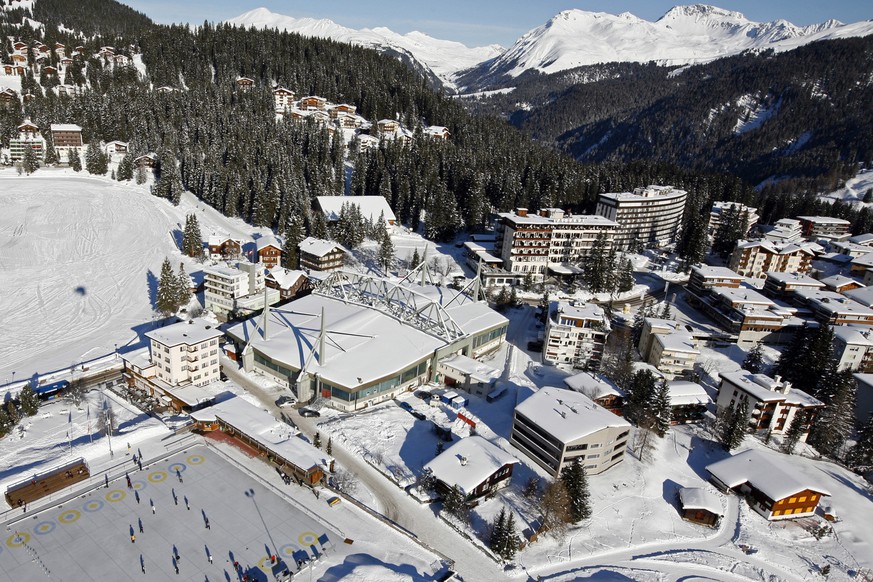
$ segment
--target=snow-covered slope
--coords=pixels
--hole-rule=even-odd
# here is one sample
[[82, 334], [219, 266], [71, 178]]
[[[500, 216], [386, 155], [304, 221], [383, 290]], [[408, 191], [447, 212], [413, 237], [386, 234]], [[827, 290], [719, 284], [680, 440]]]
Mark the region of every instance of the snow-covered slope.
[[408, 56], [426, 67], [444, 83], [453, 87], [453, 77], [458, 71], [470, 68], [481, 62], [494, 58], [503, 51], [502, 47], [496, 45], [470, 48], [457, 42], [436, 39], [417, 31], [402, 35], [383, 27], [357, 30], [345, 27], [327, 19], [295, 18], [275, 13], [263, 7], [249, 11], [226, 22], [240, 26], [260, 28], [274, 28], [312, 37], [326, 38]]
[[789, 50], [816, 40], [868, 35], [873, 33], [873, 20], [846, 25], [834, 20], [801, 28], [783, 20], [764, 23], [752, 22], [740, 13], [705, 5], [676, 6], [655, 22], [646, 21], [626, 12], [619, 15], [578, 10], [563, 11], [546, 23], [528, 32], [503, 54], [487, 65], [487, 73], [516, 76], [529, 69], [550, 73], [585, 65], [608, 62], [641, 62], [656, 61], [666, 64], [685, 64], [705, 61], [738, 53], [745, 50]]

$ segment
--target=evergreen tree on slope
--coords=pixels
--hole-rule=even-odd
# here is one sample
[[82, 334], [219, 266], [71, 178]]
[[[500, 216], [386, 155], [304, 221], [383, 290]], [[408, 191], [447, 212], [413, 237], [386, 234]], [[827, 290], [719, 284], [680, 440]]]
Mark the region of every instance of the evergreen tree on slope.
[[873, 413], [872, 413], [860, 430], [856, 444], [851, 447], [847, 454], [846, 459], [847, 465], [853, 470], [859, 473], [863, 474], [873, 470]]
[[825, 408], [821, 411], [814, 425], [808, 441], [820, 452], [832, 458], [840, 459], [844, 448], [854, 428], [854, 418], [856, 385], [851, 368], [823, 377], [819, 391], [825, 404]]
[[571, 464], [565, 467], [561, 472], [560, 478], [564, 485], [569, 499], [569, 514], [571, 522], [577, 523], [584, 519], [589, 518], [591, 514], [590, 497], [587, 481], [587, 477], [579, 457], [576, 457]]
[[162, 266], [157, 289], [156, 309], [162, 316], [167, 317], [175, 313], [178, 308], [178, 280], [172, 268], [169, 258], [165, 258]]

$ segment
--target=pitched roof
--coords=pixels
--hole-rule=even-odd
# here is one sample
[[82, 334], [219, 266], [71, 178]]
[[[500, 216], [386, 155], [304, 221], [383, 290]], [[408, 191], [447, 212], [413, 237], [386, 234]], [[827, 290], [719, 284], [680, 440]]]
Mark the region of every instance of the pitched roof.
[[278, 266], [268, 270], [267, 278], [271, 278], [278, 284], [281, 289], [287, 289], [293, 287], [298, 282], [301, 277], [305, 278], [306, 274], [300, 270], [291, 270]]
[[337, 249], [345, 251], [344, 247], [337, 242], [311, 237], [307, 237], [299, 243], [298, 248], [302, 251], [317, 257], [322, 257], [332, 252]]
[[145, 336], [167, 346], [173, 346], [181, 344], [191, 345], [222, 336], [223, 332], [209, 320], [202, 318], [197, 318], [188, 321], [184, 321], [150, 331], [145, 333]]
[[624, 397], [625, 393], [612, 381], [602, 376], [596, 376], [589, 372], [583, 372], [564, 378], [564, 383], [571, 389], [581, 393], [593, 400], [612, 395]]
[[590, 398], [581, 393], [556, 387], [544, 387], [533, 394], [516, 407], [515, 412], [522, 415], [562, 442], [568, 443], [610, 427], [625, 427], [630, 428], [630, 424], [625, 420], [593, 402]]
[[275, 236], [271, 235], [268, 235], [261, 237], [256, 240], [256, 248], [259, 253], [263, 248], [268, 246], [272, 246], [278, 249], [282, 250], [282, 244]]
[[679, 491], [680, 502], [683, 509], [702, 509], [720, 516], [724, 516], [724, 511], [719, 497], [711, 491], [702, 488], [692, 487], [682, 487]]
[[424, 468], [432, 471], [434, 477], [450, 486], [457, 486], [465, 495], [469, 494], [506, 464], [514, 464], [520, 462], [515, 457], [480, 436], [476, 435], [461, 439], [425, 465]]
[[679, 406], [697, 404], [706, 405], [712, 402], [711, 398], [702, 386], [696, 383], [688, 381], [670, 381], [667, 384], [671, 406]]
[[781, 455], [750, 449], [709, 465], [706, 468], [708, 472], [731, 489], [746, 483], [763, 493], [772, 500], [777, 501], [808, 489], [826, 495], [831, 494], [812, 480], [797, 473], [784, 462]]

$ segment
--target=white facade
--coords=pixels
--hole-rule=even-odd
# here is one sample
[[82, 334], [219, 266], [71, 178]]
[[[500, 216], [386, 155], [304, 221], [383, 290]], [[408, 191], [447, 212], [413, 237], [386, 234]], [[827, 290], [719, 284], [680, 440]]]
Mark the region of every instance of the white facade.
[[513, 212], [499, 214], [496, 247], [507, 271], [524, 275], [530, 274], [536, 282], [546, 277], [550, 269], [561, 274], [567, 269], [561, 265], [573, 265], [589, 254], [597, 238], [602, 234], [606, 236], [608, 251], [612, 246], [615, 231], [618, 224], [599, 215], [567, 215], [563, 210], [553, 208], [540, 210], [539, 214], [529, 214], [527, 209], [520, 208]]
[[733, 208], [740, 213], [741, 217], [744, 213], [747, 220], [747, 230], [743, 235], [747, 234], [750, 229], [758, 223], [759, 217], [756, 208], [747, 206], [738, 202], [720, 201], [713, 202], [713, 205], [710, 214], [709, 226], [708, 231], [710, 236], [714, 236], [721, 224], [721, 218], [725, 212]]
[[219, 379], [218, 339], [224, 333], [206, 319], [194, 319], [164, 327], [144, 334], [150, 339], [150, 353], [151, 361], [156, 367], [155, 374], [158, 379], [174, 387], [190, 385], [203, 386]]
[[657, 367], [667, 380], [672, 380], [673, 378], [690, 376], [696, 360], [700, 353], [692, 336], [687, 333], [679, 332], [666, 334], [655, 334], [648, 360], [649, 363]]
[[236, 268], [228, 267], [208, 267], [203, 269], [205, 277], [204, 308], [221, 317], [225, 317], [232, 311], [247, 313], [262, 309], [266, 303], [270, 305], [274, 304], [280, 300], [280, 292], [275, 289], [265, 288], [265, 267], [261, 264], [239, 262]]
[[543, 350], [543, 360], [564, 370], [581, 369], [598, 369], [606, 339], [609, 332], [609, 322], [602, 307], [592, 304], [577, 305], [569, 302], [561, 301], [551, 303], [548, 317]]
[[687, 192], [668, 186], [650, 186], [635, 189], [633, 193], [606, 193], [600, 195], [596, 209], [596, 213], [618, 223], [615, 239], [615, 244], [618, 249], [628, 249], [637, 242], [641, 242], [643, 246], [661, 247], [674, 242], [678, 234], [684, 212]]

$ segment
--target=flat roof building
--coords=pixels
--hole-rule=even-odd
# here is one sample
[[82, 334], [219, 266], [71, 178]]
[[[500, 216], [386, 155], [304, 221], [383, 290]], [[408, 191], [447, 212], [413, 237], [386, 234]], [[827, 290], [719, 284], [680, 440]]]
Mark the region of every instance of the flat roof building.
[[651, 185], [644, 188], [636, 188], [633, 192], [600, 194], [596, 209], [596, 213], [618, 223], [615, 238], [615, 247], [624, 250], [631, 248], [639, 243], [646, 247], [662, 247], [675, 241], [680, 228], [688, 192], [669, 186], [659, 186]]
[[581, 393], [554, 387], [543, 387], [516, 407], [510, 442], [556, 478], [562, 469], [578, 458], [589, 475], [595, 475], [603, 472], [622, 461], [626, 450], [631, 426], [627, 421], [599, 406]]
[[581, 369], [595, 370], [599, 367], [610, 326], [604, 310], [599, 305], [562, 301], [556, 301], [550, 303], [543, 350], [543, 360], [564, 370]]

